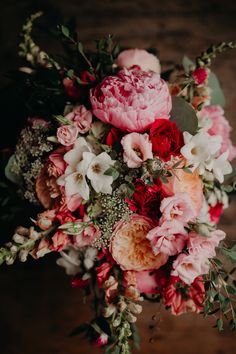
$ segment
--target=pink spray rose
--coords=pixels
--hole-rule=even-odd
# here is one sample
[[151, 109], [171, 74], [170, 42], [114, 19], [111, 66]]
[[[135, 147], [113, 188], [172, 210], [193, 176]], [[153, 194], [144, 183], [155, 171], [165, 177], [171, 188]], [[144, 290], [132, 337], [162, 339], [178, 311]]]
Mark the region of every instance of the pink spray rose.
[[150, 241], [152, 248], [154, 254], [162, 253], [171, 256], [176, 255], [182, 251], [185, 245], [186, 241], [186, 232], [184, 228], [183, 224], [176, 220], [167, 220], [160, 225], [162, 226], [158, 226], [149, 231], [146, 238]]
[[211, 106], [207, 106], [203, 108], [201, 112], [199, 114], [199, 118], [202, 119], [208, 118], [210, 120], [211, 126], [208, 131], [209, 134], [213, 136], [217, 135], [222, 137], [222, 141], [221, 145], [220, 154], [225, 153], [228, 149], [229, 153], [228, 160], [230, 161], [236, 157], [236, 147], [233, 146], [230, 137], [230, 133], [232, 129], [229, 123], [225, 117], [224, 116], [224, 111], [220, 106], [216, 106], [212, 105]]
[[162, 212], [162, 216], [161, 221], [167, 220], [171, 220], [175, 219], [183, 223], [186, 223], [192, 220], [193, 220], [196, 215], [196, 211], [195, 211], [193, 203], [189, 194], [185, 193], [181, 192], [183, 193], [177, 193], [173, 196], [169, 197], [163, 199], [161, 203], [160, 210]]
[[174, 315], [180, 315], [187, 312], [191, 312], [198, 313], [203, 310], [203, 306], [205, 295], [205, 291], [203, 279], [200, 277], [196, 278], [189, 288], [183, 283], [179, 277], [172, 276], [168, 285], [164, 291], [164, 305], [170, 307], [171, 307], [171, 313]]
[[108, 76], [96, 87], [90, 93], [90, 98], [94, 115], [105, 123], [110, 124], [122, 130], [130, 132], [142, 132], [148, 129], [157, 118], [169, 118], [169, 114], [172, 106], [171, 102], [171, 98], [168, 87], [165, 81], [161, 79], [157, 73], [141, 71], [134, 68], [132, 69], [123, 69], [115, 76]]
[[141, 70], [146, 71], [152, 71], [158, 73], [156, 74], [160, 74], [161, 69], [159, 59], [154, 55], [143, 49], [130, 49], [122, 51], [118, 56], [117, 59], [117, 65], [121, 68], [130, 68], [133, 66], [139, 66]]
[[65, 118], [72, 122], [78, 129], [79, 133], [83, 134], [87, 132], [88, 132], [91, 127], [92, 123], [92, 113], [89, 109], [88, 111], [84, 105], [80, 105], [76, 107], [75, 106], [74, 110], [66, 115]]
[[110, 248], [111, 253], [114, 259], [120, 266], [124, 270], [134, 270], [139, 271], [146, 270], [157, 269], [167, 262], [168, 256], [162, 253], [154, 255], [150, 243], [146, 237], [149, 231], [153, 228], [153, 224], [152, 220], [146, 217], [135, 214], [130, 216], [129, 221], [122, 221], [118, 222], [114, 231], [112, 237]]
[[188, 285], [192, 284], [196, 277], [200, 276], [200, 275], [208, 273], [209, 269], [209, 262], [207, 257], [203, 254], [187, 254], [181, 253], [174, 262], [173, 265], [173, 270], [170, 274], [174, 276], [180, 276], [178, 277]]
[[152, 149], [152, 145], [150, 141], [149, 142], [149, 138], [148, 134], [131, 133], [129, 134], [124, 136], [121, 141], [124, 151], [124, 160], [127, 164], [129, 168], [136, 168], [141, 166], [142, 162], [146, 161], [147, 159], [151, 159], [153, 158]]
[[79, 131], [77, 127], [73, 125], [66, 125], [59, 127], [57, 130], [57, 138], [60, 143], [65, 146], [70, 146], [74, 144], [77, 138]]

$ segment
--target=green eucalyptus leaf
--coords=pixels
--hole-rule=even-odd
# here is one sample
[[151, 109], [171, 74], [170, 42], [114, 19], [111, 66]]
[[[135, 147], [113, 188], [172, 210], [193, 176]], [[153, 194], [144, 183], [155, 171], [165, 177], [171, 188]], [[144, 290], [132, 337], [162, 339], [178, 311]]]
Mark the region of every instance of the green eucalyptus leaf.
[[216, 324], [217, 327], [219, 331], [223, 331], [223, 320], [221, 319], [217, 319]]
[[170, 115], [170, 119], [171, 121], [175, 121], [178, 127], [182, 132], [186, 131], [193, 135], [196, 133], [198, 125], [198, 119], [195, 111], [194, 110], [183, 98], [174, 96], [173, 98], [172, 96], [172, 109]]
[[214, 105], [219, 105], [223, 107], [225, 106], [225, 98], [222, 90], [218, 79], [216, 75], [212, 72], [210, 72], [208, 79], [208, 84], [212, 91], [211, 94], [211, 104]]

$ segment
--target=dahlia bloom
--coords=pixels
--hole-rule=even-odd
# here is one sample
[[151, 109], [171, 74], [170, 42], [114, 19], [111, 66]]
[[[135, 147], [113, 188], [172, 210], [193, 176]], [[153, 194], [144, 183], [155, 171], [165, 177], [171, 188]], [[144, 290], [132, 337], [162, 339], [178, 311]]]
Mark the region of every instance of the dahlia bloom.
[[134, 69], [123, 69], [115, 76], [108, 76], [96, 87], [90, 93], [90, 99], [94, 115], [105, 123], [110, 124], [122, 130], [130, 132], [142, 132], [148, 129], [157, 117], [165, 118], [169, 118], [169, 114], [171, 109], [171, 98], [168, 87], [165, 81], [160, 78], [160, 75], [152, 72], [147, 72]]

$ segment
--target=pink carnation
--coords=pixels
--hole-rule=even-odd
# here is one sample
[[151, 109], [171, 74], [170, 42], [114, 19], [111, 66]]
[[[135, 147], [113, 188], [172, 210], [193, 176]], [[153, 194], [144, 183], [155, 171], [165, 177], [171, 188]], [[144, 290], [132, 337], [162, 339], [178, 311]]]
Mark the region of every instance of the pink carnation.
[[123, 51], [118, 55], [117, 60], [117, 65], [121, 68], [130, 68], [133, 66], [139, 66], [141, 70], [146, 71], [151, 71], [155, 72], [159, 74], [160, 72], [160, 63], [157, 57], [143, 49], [129, 49]]
[[165, 81], [160, 78], [160, 75], [152, 72], [144, 72], [134, 68], [132, 69], [123, 69], [115, 76], [107, 76], [95, 89], [91, 90], [90, 97], [94, 115], [105, 123], [110, 124], [125, 131], [134, 132], [142, 132], [148, 129], [157, 118], [169, 118], [169, 114], [171, 109], [171, 98], [168, 87]]
[[196, 217], [196, 211], [193, 204], [192, 200], [188, 193], [177, 193], [173, 196], [169, 197], [163, 199], [161, 203], [160, 210], [163, 214], [161, 220], [162, 221], [175, 219], [183, 223], [186, 223], [192, 220]]
[[153, 158], [152, 149], [152, 145], [150, 141], [149, 142], [149, 138], [148, 134], [130, 133], [122, 138], [121, 143], [123, 147], [124, 151], [124, 160], [127, 164], [129, 168], [136, 168], [141, 166], [142, 162], [146, 161], [147, 159], [151, 159]]
[[57, 130], [57, 138], [60, 143], [65, 146], [70, 146], [74, 144], [77, 138], [79, 131], [77, 127], [73, 125], [66, 125], [59, 127]]
[[170, 275], [176, 276], [180, 276], [178, 277], [188, 285], [192, 284], [196, 277], [200, 276], [200, 275], [208, 273], [209, 269], [209, 262], [207, 257], [203, 254], [196, 254], [198, 255], [192, 254], [187, 254], [181, 253], [174, 262], [173, 265], [173, 270]]
[[212, 231], [210, 237], [208, 237], [202, 236], [194, 232], [190, 232], [189, 234], [189, 238], [187, 244], [188, 249], [189, 253], [195, 255], [200, 254], [198, 255], [203, 255], [208, 258], [214, 258], [216, 254], [215, 249], [218, 245], [220, 241], [224, 239], [226, 235], [224, 231], [218, 230]]
[[80, 105], [76, 107], [75, 106], [74, 110], [66, 115], [65, 118], [72, 122], [78, 129], [79, 133], [83, 134], [89, 131], [91, 127], [92, 123], [92, 113], [89, 109], [88, 111], [84, 105]]
[[175, 255], [181, 252], [185, 246], [186, 240], [186, 232], [184, 228], [183, 224], [176, 220], [167, 220], [160, 226], [158, 226], [148, 232], [147, 237], [151, 242], [152, 249], [154, 254], [164, 253], [169, 256]]
[[236, 147], [233, 146], [230, 137], [230, 133], [232, 129], [229, 123], [225, 117], [224, 116], [224, 111], [220, 106], [210, 105], [212, 106], [207, 106], [203, 108], [199, 115], [200, 119], [206, 119], [206, 118], [210, 119], [211, 125], [210, 129], [208, 131], [209, 134], [213, 136], [217, 135], [222, 137], [222, 142], [221, 144], [220, 155], [228, 150], [229, 151], [229, 155], [228, 160], [230, 161], [236, 157]]

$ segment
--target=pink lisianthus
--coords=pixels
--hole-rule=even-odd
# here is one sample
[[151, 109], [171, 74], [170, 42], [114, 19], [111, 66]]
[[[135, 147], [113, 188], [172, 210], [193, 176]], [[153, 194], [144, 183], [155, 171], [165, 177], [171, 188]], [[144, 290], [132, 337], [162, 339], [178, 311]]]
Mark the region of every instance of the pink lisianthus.
[[171, 275], [175, 276], [179, 276], [180, 279], [184, 282], [189, 285], [192, 284], [195, 279], [196, 278], [201, 275], [204, 274], [208, 273], [209, 269], [209, 262], [207, 257], [203, 254], [187, 254], [181, 253], [174, 262], [173, 265], [173, 269], [171, 273]]
[[110, 124], [124, 131], [133, 132], [142, 132], [148, 129], [157, 117], [168, 118], [172, 106], [171, 102], [171, 98], [168, 87], [165, 81], [161, 79], [157, 73], [141, 71], [134, 68], [132, 69], [123, 69], [115, 76], [107, 76], [95, 89], [91, 90], [90, 98], [94, 115], [105, 123]]
[[82, 134], [88, 132], [91, 127], [92, 123], [92, 113], [89, 109], [88, 111], [84, 105], [80, 105], [76, 107], [75, 106], [74, 110], [66, 115], [65, 118], [70, 121], [78, 128], [78, 132]]
[[59, 127], [57, 130], [57, 138], [60, 143], [64, 146], [70, 146], [74, 144], [77, 138], [79, 131], [79, 130], [76, 126], [72, 125], [66, 125]]
[[200, 121], [208, 118], [210, 120], [211, 126], [208, 130], [208, 133], [213, 136], [220, 136], [222, 137], [222, 141], [221, 145], [220, 154], [225, 153], [223, 152], [229, 151], [228, 161], [229, 160], [230, 161], [236, 157], [236, 147], [233, 146], [230, 137], [230, 133], [232, 129], [229, 123], [225, 117], [224, 115], [224, 111], [220, 106], [214, 105], [210, 105], [212, 106], [205, 106], [199, 114]]
[[215, 249], [218, 245], [220, 241], [224, 239], [226, 235], [224, 231], [218, 230], [216, 230], [211, 232], [210, 237], [202, 236], [192, 231], [189, 234], [187, 245], [189, 253], [193, 255], [202, 255], [208, 258], [212, 258], [215, 257], [216, 253]]
[[[82, 247], [90, 245], [101, 236], [101, 232], [98, 226], [96, 225], [91, 221], [90, 220], [87, 215], [84, 215], [83, 220], [81, 226], [83, 229], [81, 233], [75, 237], [75, 244], [79, 246], [80, 247]], [[83, 223], [86, 223], [86, 226], [84, 227], [83, 228]]]
[[199, 85], [204, 83], [208, 77], [208, 70], [204, 68], [196, 68], [191, 74], [196, 84]]
[[105, 262], [100, 265], [101, 266], [96, 267], [96, 276], [99, 288], [100, 287], [102, 287], [105, 281], [108, 279], [111, 268], [112, 270], [112, 265], [110, 263], [106, 262]]
[[174, 315], [180, 315], [187, 312], [191, 312], [198, 313], [202, 311], [204, 303], [205, 295], [205, 291], [203, 279], [200, 277], [196, 278], [189, 288], [183, 283], [179, 277], [172, 276], [168, 285], [165, 289], [163, 294], [164, 296], [164, 305], [171, 308], [171, 313]]
[[129, 221], [122, 221], [118, 222], [113, 232], [111, 241], [110, 246], [110, 251], [114, 259], [120, 266], [122, 270], [134, 270], [138, 271], [145, 270], [157, 269], [167, 262], [168, 256], [165, 254], [161, 253], [154, 255], [150, 243], [146, 237], [149, 231], [153, 228], [153, 224], [152, 220], [146, 217], [134, 214], [130, 216]]
[[161, 253], [171, 256], [178, 254], [182, 251], [186, 243], [187, 234], [182, 223], [176, 220], [167, 220], [162, 224], [154, 228], [148, 232], [147, 237], [152, 247], [153, 252], [155, 255]]
[[135, 133], [135, 132], [124, 136], [121, 141], [124, 150], [124, 154], [123, 156], [124, 160], [129, 168], [137, 168], [141, 166], [142, 162], [146, 161], [147, 159], [151, 159], [153, 158], [152, 149], [152, 145], [150, 141], [149, 142], [149, 138], [148, 134], [143, 134]]
[[186, 223], [190, 221], [193, 221], [196, 216], [196, 211], [194, 208], [194, 206], [190, 196], [186, 193], [182, 192], [183, 193], [177, 193], [173, 196], [169, 197], [163, 199], [160, 206], [160, 211], [162, 212], [162, 216], [161, 221], [162, 222], [166, 220], [173, 220], [173, 219], [177, 220], [182, 223]]
[[143, 49], [130, 49], [122, 51], [118, 56], [117, 59], [117, 65], [121, 68], [130, 68], [134, 66], [139, 66], [141, 70], [146, 71], [152, 71], [158, 73], [156, 74], [160, 74], [161, 69], [159, 59], [154, 55]]
[[58, 252], [63, 250], [66, 245], [70, 242], [70, 239], [68, 235], [63, 232], [59, 230], [53, 235], [52, 240], [52, 245], [50, 245], [50, 249], [54, 251], [58, 251]]

